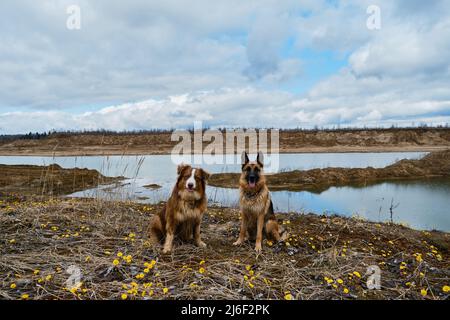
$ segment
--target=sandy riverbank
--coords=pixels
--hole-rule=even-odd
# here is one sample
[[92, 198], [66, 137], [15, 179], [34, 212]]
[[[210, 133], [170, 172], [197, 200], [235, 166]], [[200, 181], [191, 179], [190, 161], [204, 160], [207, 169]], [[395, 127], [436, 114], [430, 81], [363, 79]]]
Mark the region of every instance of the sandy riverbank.
[[[281, 130], [279, 136], [279, 153], [285, 153], [350, 152], [415, 152], [419, 151], [430, 152], [450, 148], [450, 128], [415, 128], [413, 129], [393, 129], [317, 130]], [[107, 134], [95, 133], [85, 133], [71, 134], [56, 133], [36, 139], [14, 138], [6, 138], [0, 139], [0, 155], [56, 156], [84, 156], [107, 155], [135, 155], [170, 154], [177, 142], [171, 140], [171, 132], [150, 132], [145, 133], [111, 133]], [[204, 142], [201, 150], [193, 150], [199, 154], [209, 143]], [[267, 140], [270, 146], [270, 134]]]

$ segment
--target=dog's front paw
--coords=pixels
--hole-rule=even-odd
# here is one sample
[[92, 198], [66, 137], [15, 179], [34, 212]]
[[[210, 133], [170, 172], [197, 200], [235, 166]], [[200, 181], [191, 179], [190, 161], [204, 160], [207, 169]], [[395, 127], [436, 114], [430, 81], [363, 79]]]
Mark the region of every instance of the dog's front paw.
[[255, 250], [257, 253], [261, 253], [262, 249], [262, 248], [261, 244], [256, 244], [255, 246]]
[[207, 244], [202, 241], [198, 241], [196, 244], [198, 247], [205, 248], [207, 247]]
[[238, 246], [242, 244], [244, 242], [240, 239], [239, 239], [233, 243], [234, 246]]
[[170, 254], [171, 252], [171, 248], [165, 247], [164, 247], [162, 251], [163, 254]]

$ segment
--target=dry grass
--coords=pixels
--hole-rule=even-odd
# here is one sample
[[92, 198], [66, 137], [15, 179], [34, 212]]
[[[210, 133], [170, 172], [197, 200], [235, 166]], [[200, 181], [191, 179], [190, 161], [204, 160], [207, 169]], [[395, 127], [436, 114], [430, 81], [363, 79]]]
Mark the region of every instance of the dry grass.
[[[189, 244], [176, 244], [173, 255], [161, 256], [159, 247], [153, 248], [148, 245], [146, 227], [151, 216], [161, 205], [147, 206], [134, 203], [110, 202], [91, 199], [61, 199], [33, 200], [7, 196], [0, 202], [0, 299], [111, 299], [138, 299], [407, 299], [448, 299], [449, 293], [444, 293], [444, 286], [449, 285], [449, 233], [415, 231], [398, 225], [378, 224], [355, 219], [296, 214], [280, 215], [291, 236], [287, 243], [271, 244], [265, 242], [262, 255], [256, 256], [250, 243], [236, 249], [231, 244], [237, 236], [239, 222], [237, 210], [226, 208], [211, 208], [204, 217], [203, 237], [208, 246], [205, 250]], [[367, 290], [365, 273], [369, 265], [377, 265], [382, 269], [381, 290]], [[69, 275], [66, 271], [70, 265], [78, 266], [82, 273], [82, 286], [71, 291], [67, 282]]]

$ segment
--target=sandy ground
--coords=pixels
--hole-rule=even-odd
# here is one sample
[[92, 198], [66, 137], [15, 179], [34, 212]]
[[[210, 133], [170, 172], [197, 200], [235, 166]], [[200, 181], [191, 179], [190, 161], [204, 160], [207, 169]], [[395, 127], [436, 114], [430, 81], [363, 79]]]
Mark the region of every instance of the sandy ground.
[[[297, 131], [281, 131], [279, 137], [279, 152], [284, 153], [341, 152], [382, 152], [435, 151], [450, 148], [450, 128], [431, 128], [429, 129], [395, 129], [373, 130]], [[160, 132], [162, 133], [122, 134], [94, 134], [90, 133], [76, 134], [55, 134], [36, 140], [30, 139], [0, 140], [0, 155], [65, 156], [123, 155], [170, 154], [177, 142], [171, 141], [171, 132]], [[207, 146], [208, 142], [204, 142], [203, 148]], [[198, 153], [202, 150], [193, 150]], [[270, 146], [270, 136], [268, 142]]]

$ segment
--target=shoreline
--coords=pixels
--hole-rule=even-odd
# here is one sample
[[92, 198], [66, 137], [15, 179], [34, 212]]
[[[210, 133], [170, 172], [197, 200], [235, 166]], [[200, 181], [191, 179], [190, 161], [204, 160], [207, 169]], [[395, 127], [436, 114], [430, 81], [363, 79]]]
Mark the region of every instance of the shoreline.
[[[431, 152], [421, 159], [413, 160], [402, 159], [390, 165], [380, 168], [367, 167], [365, 168], [344, 168], [334, 167], [320, 168], [305, 170], [295, 170], [276, 173], [266, 175], [267, 184], [270, 190], [275, 191], [298, 191], [323, 192], [331, 187], [352, 186], [364, 186], [391, 181], [412, 180], [434, 178], [450, 178], [450, 150]], [[232, 188], [239, 185], [240, 173], [217, 173], [212, 174], [208, 183], [213, 187]]]
[[[170, 150], [149, 150], [141, 149], [129, 150], [125, 152], [116, 150], [107, 149], [101, 150], [101, 146], [98, 149], [90, 151], [86, 150], [82, 150], [70, 151], [66, 150], [62, 151], [46, 150], [22, 150], [24, 151], [4, 150], [0, 149], [0, 156], [9, 157], [20, 156], [29, 157], [82, 157], [111, 156], [140, 156], [163, 155], [171, 155]], [[450, 146], [408, 146], [376, 147], [351, 147], [339, 146], [337, 147], [316, 147], [294, 148], [280, 148], [279, 154], [300, 154], [323, 153], [399, 153], [428, 152], [441, 151], [450, 149]], [[202, 154], [197, 152], [190, 155]], [[223, 152], [219, 155], [225, 155]]]

